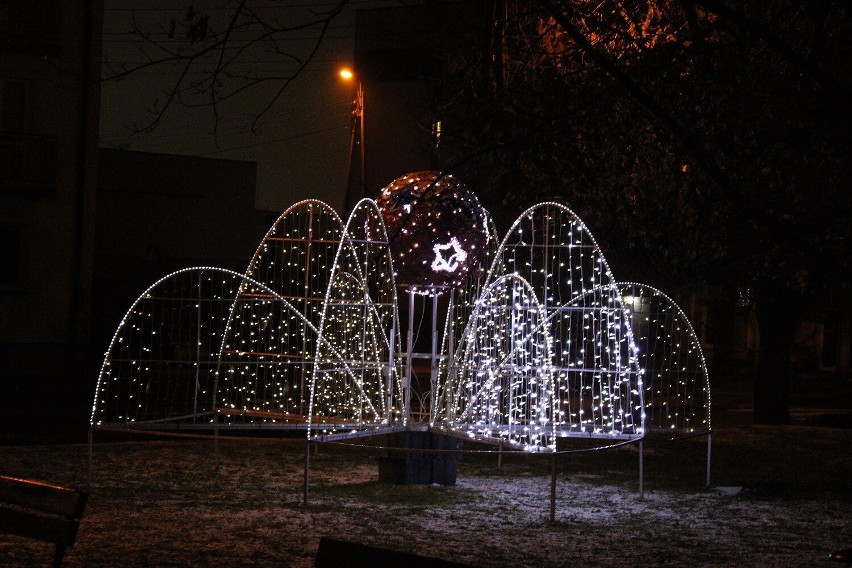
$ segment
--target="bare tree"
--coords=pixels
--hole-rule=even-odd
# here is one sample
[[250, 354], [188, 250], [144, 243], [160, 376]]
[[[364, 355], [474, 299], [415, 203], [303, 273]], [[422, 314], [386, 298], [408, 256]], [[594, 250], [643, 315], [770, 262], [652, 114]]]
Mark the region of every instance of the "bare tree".
[[[275, 105], [289, 85], [298, 78], [313, 60], [326, 37], [330, 26], [347, 5], [348, 0], [341, 0], [324, 11], [309, 10], [307, 17], [293, 21], [292, 12], [267, 4], [257, 7], [249, 0], [228, 3], [226, 9], [197, 10], [190, 5], [180, 17], [168, 17], [160, 22], [141, 21], [137, 13], [133, 12], [131, 33], [138, 41], [138, 56], [142, 59], [131, 64], [110, 61], [108, 53], [105, 57], [105, 80], [120, 80], [144, 71], [156, 70], [170, 79], [161, 97], [152, 102], [150, 120], [132, 127], [135, 134], [153, 131], [173, 107], [209, 107], [212, 111], [214, 135], [222, 118], [221, 106], [227, 101], [239, 98], [256, 101], [251, 128]], [[277, 59], [274, 67], [256, 65], [255, 59], [259, 53]], [[293, 37], [299, 37], [298, 45], [294, 47]]]
[[468, 166], [463, 177], [477, 187], [493, 189], [481, 198], [496, 212], [518, 210], [540, 199], [563, 199], [594, 226], [616, 263], [642, 279], [666, 287], [695, 282], [750, 290], [760, 331], [760, 350], [755, 381], [755, 422], [787, 422], [792, 339], [804, 310], [832, 310], [849, 287], [850, 254], [848, 232], [851, 205], [845, 188], [849, 174], [850, 139], [848, 38], [851, 12], [842, 4], [830, 1], [804, 4], [790, 0], [767, 2], [704, 0], [629, 0], [617, 3], [576, 0], [540, 0], [504, 8], [497, 28], [502, 35], [490, 60], [499, 62], [499, 76], [470, 64], [469, 96], [447, 124], [459, 124], [461, 155], [483, 147], [498, 149]]

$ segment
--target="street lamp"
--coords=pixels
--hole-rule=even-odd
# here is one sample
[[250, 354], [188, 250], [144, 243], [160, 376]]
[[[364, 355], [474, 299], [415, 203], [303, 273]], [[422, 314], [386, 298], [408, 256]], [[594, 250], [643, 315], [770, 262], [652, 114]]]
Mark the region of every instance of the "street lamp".
[[[347, 171], [347, 183], [345, 201], [344, 205], [346, 214], [350, 213], [359, 200], [366, 197], [365, 186], [366, 182], [365, 173], [365, 148], [364, 125], [364, 101], [362, 85], [360, 79], [356, 79], [355, 73], [349, 68], [340, 69], [339, 75], [343, 80], [348, 82], [357, 80], [357, 86], [356, 97], [353, 103], [350, 135], [349, 156]], [[360, 178], [358, 184], [353, 186], [353, 168], [354, 148], [356, 141], [359, 147], [360, 169]], [[359, 135], [356, 140], [356, 127]]]

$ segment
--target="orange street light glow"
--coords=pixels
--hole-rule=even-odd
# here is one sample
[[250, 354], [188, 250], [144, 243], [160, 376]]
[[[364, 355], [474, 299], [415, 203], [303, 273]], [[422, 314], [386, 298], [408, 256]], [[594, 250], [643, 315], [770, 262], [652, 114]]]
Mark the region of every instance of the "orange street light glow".
[[348, 68], [344, 68], [340, 70], [339, 75], [342, 79], [346, 80], [350, 80], [354, 78], [354, 73]]

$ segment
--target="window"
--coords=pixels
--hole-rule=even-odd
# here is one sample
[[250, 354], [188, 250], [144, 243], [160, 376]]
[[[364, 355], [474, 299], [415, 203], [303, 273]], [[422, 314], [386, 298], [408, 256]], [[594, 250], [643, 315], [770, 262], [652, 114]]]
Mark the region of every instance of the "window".
[[431, 131], [432, 139], [433, 144], [434, 148], [438, 148], [440, 144], [441, 140], [442, 132], [442, 124], [441, 120], [437, 119], [433, 119]]

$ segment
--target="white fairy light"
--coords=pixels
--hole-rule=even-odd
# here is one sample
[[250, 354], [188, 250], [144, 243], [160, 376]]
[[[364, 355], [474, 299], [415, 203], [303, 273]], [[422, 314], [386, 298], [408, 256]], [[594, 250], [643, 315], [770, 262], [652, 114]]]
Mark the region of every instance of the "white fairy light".
[[[388, 213], [371, 200], [362, 200], [345, 224], [328, 205], [310, 199], [292, 206], [278, 219], [262, 241], [244, 274], [206, 267], [173, 272], [144, 292], [123, 318], [105, 356], [93, 404], [91, 425], [215, 424], [224, 428], [244, 425], [306, 429], [310, 437], [353, 434], [407, 427], [410, 417], [404, 394], [394, 263], [385, 222]], [[461, 208], [437, 209], [401, 227], [407, 246], [398, 254], [404, 263], [417, 261], [434, 274], [450, 274], [455, 288], [445, 318], [438, 380], [428, 395], [429, 423], [480, 439], [505, 442], [527, 451], [554, 450], [557, 436], [598, 436], [606, 440], [642, 437], [646, 427], [692, 432], [709, 431], [709, 387], [700, 347], [684, 314], [660, 292], [637, 288], [619, 292], [604, 257], [585, 225], [567, 207], [547, 202], [524, 212], [497, 246], [486, 212], [471, 225], [486, 235], [475, 242], [441, 228]], [[411, 191], [403, 196], [386, 188], [382, 193], [386, 204], [397, 202], [399, 213], [411, 213], [431, 184], [412, 175], [403, 179]], [[488, 271], [476, 272], [468, 262], [488, 254]], [[672, 353], [661, 359], [652, 346], [664, 341]], [[434, 288], [408, 281], [415, 291], [434, 294]], [[662, 307], [656, 312], [645, 309], [648, 298]]]

